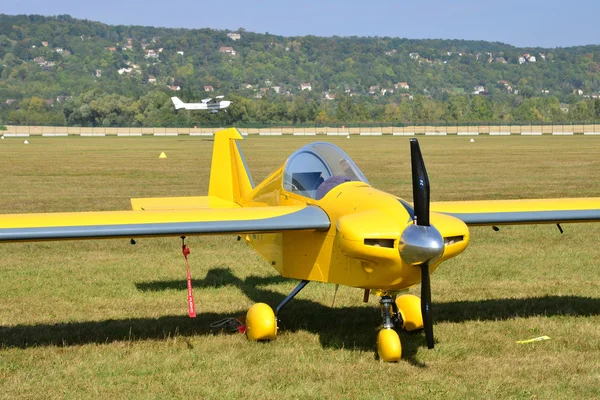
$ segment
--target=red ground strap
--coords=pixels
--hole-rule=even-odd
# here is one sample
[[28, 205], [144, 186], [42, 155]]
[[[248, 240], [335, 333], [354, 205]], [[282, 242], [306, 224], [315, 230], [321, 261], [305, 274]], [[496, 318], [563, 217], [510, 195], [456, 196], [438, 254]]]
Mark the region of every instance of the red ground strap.
[[187, 278], [188, 300], [188, 312], [190, 318], [195, 318], [196, 314], [194, 300], [192, 290], [192, 286], [191, 273], [189, 264], [188, 259], [188, 255], [190, 254], [190, 250], [184, 242], [182, 248], [183, 255], [185, 259], [186, 263], [187, 271]]

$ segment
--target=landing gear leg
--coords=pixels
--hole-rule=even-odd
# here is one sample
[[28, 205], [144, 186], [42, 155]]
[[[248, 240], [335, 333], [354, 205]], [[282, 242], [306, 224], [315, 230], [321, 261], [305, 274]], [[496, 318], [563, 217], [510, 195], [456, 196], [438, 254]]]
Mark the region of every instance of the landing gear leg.
[[401, 345], [399, 337], [394, 328], [394, 319], [397, 318], [398, 310], [394, 300], [391, 296], [381, 296], [380, 305], [382, 311], [383, 323], [382, 329], [378, 332], [377, 342], [378, 354], [381, 361], [388, 362], [396, 362], [400, 360], [401, 356]]
[[302, 280], [294, 289], [277, 307], [274, 314], [278, 315], [282, 308], [300, 292], [309, 282], [308, 280]]

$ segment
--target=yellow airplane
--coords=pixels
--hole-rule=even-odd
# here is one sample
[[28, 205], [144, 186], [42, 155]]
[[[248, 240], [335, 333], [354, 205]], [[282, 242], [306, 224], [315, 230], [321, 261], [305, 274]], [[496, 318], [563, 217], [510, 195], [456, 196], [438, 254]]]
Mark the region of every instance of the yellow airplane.
[[[325, 282], [364, 289], [366, 302], [371, 291], [379, 297], [384, 322], [377, 338], [378, 355], [382, 361], [398, 361], [401, 357], [401, 343], [395, 327], [410, 331], [424, 329], [427, 347], [434, 348], [430, 280], [430, 275], [440, 264], [465, 250], [470, 238], [468, 226], [600, 221], [600, 199], [562, 199], [450, 202], [430, 202], [430, 186], [417, 139], [410, 139], [413, 193], [413, 205], [398, 197], [375, 189], [348, 155], [332, 143], [318, 142], [306, 145], [291, 155], [284, 164], [258, 185], [254, 185], [238, 144], [243, 138], [235, 128], [215, 133], [208, 197], [132, 198], [132, 211], [89, 212], [0, 215], [0, 242], [62, 240], [103, 238], [237, 234], [284, 277], [301, 280], [298, 285], [274, 310], [265, 303], [257, 303], [248, 310], [246, 318], [247, 337], [251, 340], [271, 340], [277, 336], [277, 316], [288, 302], [311, 281]], [[421, 282], [421, 298], [405, 293], [407, 289]]]

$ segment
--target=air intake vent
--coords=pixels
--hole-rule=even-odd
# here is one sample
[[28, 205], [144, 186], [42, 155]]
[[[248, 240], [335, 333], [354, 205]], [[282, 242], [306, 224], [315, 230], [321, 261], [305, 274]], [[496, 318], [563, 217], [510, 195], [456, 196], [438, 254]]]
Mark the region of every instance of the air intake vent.
[[464, 240], [464, 236], [460, 235], [461, 236], [455, 236], [445, 237], [444, 240], [444, 245], [451, 245], [456, 243], [461, 242]]
[[364, 239], [364, 244], [368, 246], [392, 248], [394, 247], [394, 239]]

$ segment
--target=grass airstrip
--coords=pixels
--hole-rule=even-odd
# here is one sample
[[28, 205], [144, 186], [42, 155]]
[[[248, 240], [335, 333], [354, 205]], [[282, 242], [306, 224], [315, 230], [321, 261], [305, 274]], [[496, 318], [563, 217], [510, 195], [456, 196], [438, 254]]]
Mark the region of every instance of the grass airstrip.
[[[249, 343], [243, 335], [211, 332], [209, 324], [223, 318], [243, 315], [254, 302], [264, 301], [275, 307], [298, 283], [282, 279], [236, 236], [193, 237], [188, 240], [198, 318], [192, 320], [187, 317], [185, 267], [178, 238], [141, 239], [132, 247], [128, 239], [10, 244], [0, 244], [0, 398], [244, 398], [261, 399], [304, 398], [600, 398], [600, 224], [567, 224], [562, 235], [555, 225], [501, 227], [498, 233], [489, 228], [471, 228], [472, 242], [464, 254], [442, 265], [432, 277], [436, 349], [427, 350], [423, 334], [401, 334], [404, 360], [394, 365], [376, 361], [376, 333], [381, 320], [375, 296], [365, 305], [360, 290], [341, 286], [333, 305], [334, 285], [311, 283], [284, 309], [279, 337], [271, 343]], [[213, 140], [199, 137], [143, 138], [104, 138], [29, 138], [29, 146], [16, 137], [0, 141], [0, 213], [129, 209], [129, 197], [206, 195]], [[485, 137], [463, 137], [424, 137], [419, 140], [432, 184], [432, 200], [600, 197], [600, 137]], [[412, 201], [408, 139], [399, 137], [325, 137], [342, 147], [357, 163], [374, 186]], [[252, 137], [240, 143], [255, 182], [260, 181], [292, 152], [315, 137]], [[546, 335], [552, 339], [521, 345], [517, 341]], [[157, 158], [164, 151], [168, 159]]]

